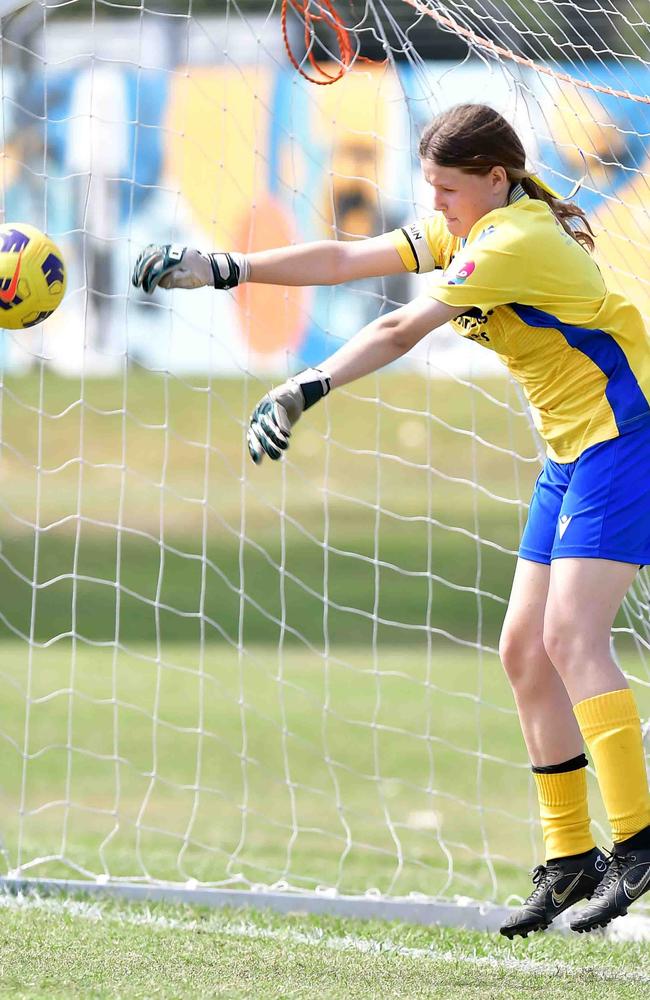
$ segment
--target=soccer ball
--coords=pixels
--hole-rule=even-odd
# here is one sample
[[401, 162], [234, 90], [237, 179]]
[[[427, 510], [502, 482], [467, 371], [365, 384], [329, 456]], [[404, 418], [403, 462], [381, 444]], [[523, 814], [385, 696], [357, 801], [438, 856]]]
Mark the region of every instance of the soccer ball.
[[0, 226], [0, 328], [23, 329], [31, 327], [45, 320], [58, 307], [65, 293], [66, 281], [65, 265], [60, 251], [50, 238], [31, 225], [23, 223], [7, 223]]

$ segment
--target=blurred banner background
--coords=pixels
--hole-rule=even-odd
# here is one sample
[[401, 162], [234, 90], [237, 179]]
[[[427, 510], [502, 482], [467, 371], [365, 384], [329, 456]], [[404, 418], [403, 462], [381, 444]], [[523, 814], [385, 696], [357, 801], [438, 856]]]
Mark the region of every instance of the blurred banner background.
[[[199, 11], [189, 18], [171, 6], [136, 14], [131, 7], [75, 5], [49, 8], [32, 4], [5, 21], [3, 76], [4, 219], [28, 220], [48, 231], [62, 246], [69, 265], [69, 290], [65, 304], [34, 340], [60, 372], [115, 372], [125, 354], [146, 367], [173, 371], [280, 372], [316, 363], [370, 318], [409, 299], [426, 280], [405, 276], [337, 289], [288, 290], [248, 286], [231, 295], [158, 293], [152, 302], [129, 287], [130, 268], [140, 247], [147, 242], [170, 241], [245, 251], [296, 241], [363, 238], [386, 231], [431, 211], [416, 155], [418, 133], [434, 112], [457, 101], [486, 99], [511, 118], [524, 137], [532, 163], [564, 194], [585, 174], [580, 200], [600, 234], [599, 253], [611, 280], [649, 307], [650, 257], [644, 253], [643, 216], [650, 202], [647, 178], [650, 166], [646, 105], [582, 90], [515, 64], [505, 74], [497, 64], [479, 59], [452, 59], [460, 40], [429, 22], [419, 28], [425, 55], [434, 49], [437, 59], [406, 59], [358, 64], [334, 86], [312, 86], [289, 65], [278, 16], [259, 4], [219, 5], [228, 17]], [[501, 366], [490, 352], [469, 349], [457, 336], [437, 336], [435, 352], [442, 370], [498, 372]], [[31, 363], [25, 339], [5, 337], [2, 354], [6, 367], [17, 370]], [[617, 87], [620, 64], [602, 61], [589, 66], [589, 79], [597, 85]], [[642, 94], [650, 91], [650, 70], [640, 63], [626, 68], [626, 87]], [[289, 24], [297, 52], [302, 42], [297, 17]], [[568, 60], [555, 66], [557, 73], [576, 71]], [[375, 35], [358, 35], [368, 47]], [[402, 16], [411, 8], [395, 3]], [[417, 362], [421, 348], [405, 364]]]

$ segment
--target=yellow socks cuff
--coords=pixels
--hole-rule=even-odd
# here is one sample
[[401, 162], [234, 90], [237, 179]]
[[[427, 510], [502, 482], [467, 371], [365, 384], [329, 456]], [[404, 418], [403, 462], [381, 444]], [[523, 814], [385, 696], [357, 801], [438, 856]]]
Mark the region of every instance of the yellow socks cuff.
[[587, 795], [586, 768], [582, 767], [568, 772], [552, 773], [543, 773], [533, 772], [537, 789], [542, 829], [545, 845], [546, 860], [579, 854], [591, 850], [595, 845], [590, 829]]
[[648, 786], [639, 715], [632, 691], [628, 688], [595, 696], [574, 705], [574, 713], [583, 736], [591, 754], [601, 794], [611, 826], [614, 841], [624, 840], [650, 824], [650, 793]]

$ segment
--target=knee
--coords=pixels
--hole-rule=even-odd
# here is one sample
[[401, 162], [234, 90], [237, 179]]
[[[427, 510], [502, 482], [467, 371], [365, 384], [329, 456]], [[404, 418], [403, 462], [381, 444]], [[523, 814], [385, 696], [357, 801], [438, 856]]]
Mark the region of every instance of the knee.
[[593, 642], [593, 637], [588, 637], [576, 621], [557, 611], [545, 617], [543, 636], [543, 644], [549, 658], [558, 672], [562, 674], [570, 670], [573, 664], [579, 665], [583, 664]]
[[541, 635], [537, 635], [523, 624], [517, 625], [506, 623], [501, 634], [499, 645], [499, 655], [505, 671], [512, 686], [518, 688], [525, 686], [538, 676], [540, 668], [548, 663], [547, 655], [543, 644]]

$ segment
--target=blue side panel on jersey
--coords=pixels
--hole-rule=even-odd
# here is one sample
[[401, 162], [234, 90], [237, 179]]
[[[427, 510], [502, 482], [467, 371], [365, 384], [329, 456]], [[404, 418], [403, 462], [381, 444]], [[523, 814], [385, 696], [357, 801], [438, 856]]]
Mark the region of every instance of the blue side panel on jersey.
[[511, 308], [523, 322], [532, 327], [555, 329], [563, 335], [570, 346], [584, 353], [608, 378], [606, 396], [611, 407], [619, 430], [626, 423], [650, 413], [650, 405], [638, 384], [637, 380], [621, 347], [611, 335], [600, 329], [589, 329], [561, 322], [557, 317], [536, 308], [519, 304], [511, 304]]

